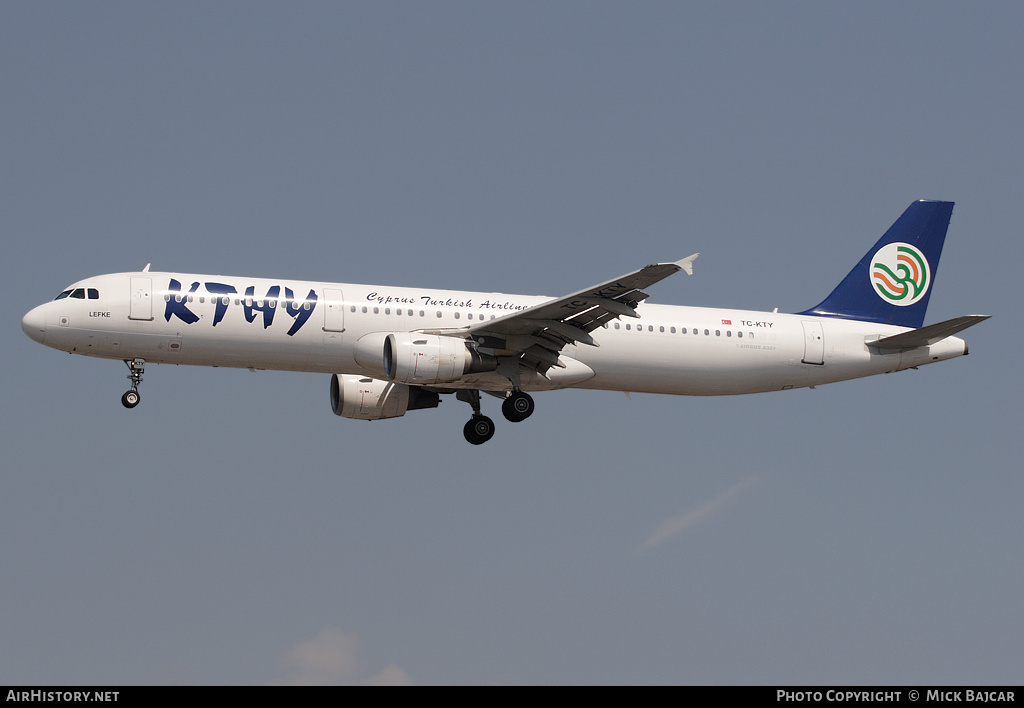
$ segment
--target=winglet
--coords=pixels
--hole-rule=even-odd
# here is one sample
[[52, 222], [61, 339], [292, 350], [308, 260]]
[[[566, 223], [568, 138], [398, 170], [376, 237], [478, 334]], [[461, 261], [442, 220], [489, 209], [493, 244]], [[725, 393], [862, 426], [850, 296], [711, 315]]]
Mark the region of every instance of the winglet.
[[675, 263], [679, 268], [683, 270], [689, 275], [693, 275], [693, 261], [701, 254], [695, 253]]

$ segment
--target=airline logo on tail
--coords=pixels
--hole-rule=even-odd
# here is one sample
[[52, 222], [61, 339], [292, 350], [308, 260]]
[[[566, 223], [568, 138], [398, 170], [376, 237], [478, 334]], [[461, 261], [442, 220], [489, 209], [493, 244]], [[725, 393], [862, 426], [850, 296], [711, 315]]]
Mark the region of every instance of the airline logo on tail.
[[901, 242], [892, 242], [877, 251], [871, 259], [870, 279], [876, 291], [885, 301], [898, 306], [909, 306], [917, 302], [927, 293], [931, 280], [930, 268], [926, 259], [919, 249], [909, 244]]

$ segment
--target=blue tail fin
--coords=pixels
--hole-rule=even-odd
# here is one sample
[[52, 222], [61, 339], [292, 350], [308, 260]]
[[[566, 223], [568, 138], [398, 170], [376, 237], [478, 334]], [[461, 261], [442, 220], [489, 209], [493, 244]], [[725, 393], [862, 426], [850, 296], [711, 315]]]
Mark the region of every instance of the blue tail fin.
[[922, 326], [938, 268], [939, 261], [953, 207], [953, 202], [923, 200], [911, 204], [908, 208], [826, 299], [812, 309], [797, 314], [861, 320], [914, 328]]

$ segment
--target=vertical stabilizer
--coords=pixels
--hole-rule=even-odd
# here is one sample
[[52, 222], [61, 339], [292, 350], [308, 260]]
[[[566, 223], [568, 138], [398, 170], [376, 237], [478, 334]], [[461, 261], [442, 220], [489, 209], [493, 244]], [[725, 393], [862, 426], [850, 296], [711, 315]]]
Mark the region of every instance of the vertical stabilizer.
[[911, 204], [907, 209], [826, 299], [813, 308], [798, 314], [861, 320], [914, 328], [922, 326], [938, 268], [940, 257], [953, 207], [953, 202], [923, 200]]

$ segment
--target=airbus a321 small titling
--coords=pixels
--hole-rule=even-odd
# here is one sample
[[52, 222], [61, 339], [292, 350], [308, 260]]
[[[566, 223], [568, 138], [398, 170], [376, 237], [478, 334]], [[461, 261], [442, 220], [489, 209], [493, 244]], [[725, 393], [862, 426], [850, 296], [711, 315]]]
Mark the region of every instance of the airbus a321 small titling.
[[786, 390], [898, 371], [968, 354], [967, 342], [954, 335], [988, 317], [973, 314], [922, 326], [954, 203], [918, 200], [907, 209], [826, 299], [815, 307], [795, 314], [648, 304], [645, 289], [681, 270], [691, 275], [696, 254], [675, 262], [653, 264], [560, 298], [413, 288], [151, 272], [148, 265], [142, 271], [91, 277], [68, 286], [54, 300], [34, 308], [23, 317], [22, 330], [35, 341], [65, 352], [125, 361], [132, 387], [121, 397], [125, 408], [137, 407], [145, 363], [160, 363], [330, 373], [330, 405], [335, 415], [362, 420], [396, 418], [409, 411], [437, 407], [441, 396], [453, 393], [473, 409], [463, 432], [468, 443], [482, 444], [494, 436], [494, 422], [482, 413], [481, 392], [498, 397], [505, 419], [520, 423], [534, 412], [532, 392], [571, 388], [684, 395], [727, 395]]

